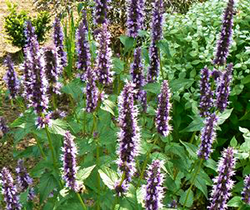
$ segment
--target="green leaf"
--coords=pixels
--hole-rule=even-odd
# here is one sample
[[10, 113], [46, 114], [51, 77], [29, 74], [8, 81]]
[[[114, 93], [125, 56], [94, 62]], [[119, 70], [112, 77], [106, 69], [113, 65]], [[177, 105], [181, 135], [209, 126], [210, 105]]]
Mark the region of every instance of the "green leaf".
[[235, 136], [231, 139], [230, 143], [230, 147], [231, 146], [235, 148], [237, 145], [237, 141], [235, 137]]
[[169, 86], [170, 84], [170, 88], [172, 92], [179, 91], [179, 90], [184, 88], [185, 89], [189, 88], [190, 87], [191, 87], [194, 82], [194, 79], [189, 79], [181, 78], [179, 79], [171, 80]]
[[115, 58], [112, 59], [113, 67], [114, 71], [118, 74], [122, 73], [123, 69], [124, 71], [125, 62], [120, 59], [115, 57]]
[[184, 129], [180, 131], [181, 133], [188, 132], [200, 131], [204, 126], [203, 120], [200, 116], [196, 116], [190, 124]]
[[95, 167], [95, 165], [92, 166], [78, 170], [77, 175], [76, 173], [76, 178], [79, 182], [83, 182], [86, 178], [88, 178], [92, 171]]
[[198, 175], [196, 179], [195, 180], [194, 185], [204, 194], [207, 199], [208, 197], [208, 195], [206, 183], [204, 179], [202, 179], [204, 178]]
[[250, 82], [250, 75], [249, 75], [245, 77], [241, 80], [241, 84], [245, 85], [246, 84]]
[[108, 112], [114, 116], [115, 116], [113, 109], [115, 108], [115, 105], [112, 101], [108, 100], [104, 100], [100, 108], [103, 110]]
[[[194, 199], [194, 195], [192, 191], [193, 190], [190, 190], [188, 198], [186, 203], [185, 206], [189, 208], [190, 207], [192, 206], [194, 200], [192, 199]], [[179, 202], [183, 205], [184, 205], [188, 192], [188, 190], [187, 190], [183, 193], [182, 194], [180, 198], [180, 201]]]
[[49, 132], [54, 134], [58, 134], [64, 136], [68, 126], [67, 123], [66, 123], [62, 120], [61, 119], [57, 119], [55, 120], [51, 119], [51, 125], [52, 126], [48, 127]]
[[161, 86], [159, 83], [150, 83], [146, 84], [144, 87], [143, 85], [143, 89], [149, 92], [157, 94], [157, 95], [160, 94]]
[[75, 101], [77, 101], [83, 97], [83, 93], [82, 89], [83, 85], [81, 84], [79, 79], [75, 79], [65, 86], [62, 87], [62, 92], [66, 93], [71, 95]]
[[131, 50], [133, 49], [131, 48], [133, 48], [135, 44], [135, 40], [134, 38], [123, 35], [122, 34], [119, 38], [122, 43], [124, 46], [125, 47], [124, 52], [125, 54]]
[[102, 168], [98, 170], [99, 173], [102, 180], [106, 186], [110, 189], [114, 189], [115, 183], [118, 179], [119, 178], [117, 173], [111, 169], [105, 166], [102, 167]]
[[233, 108], [229, 109], [226, 109], [222, 114], [221, 112], [218, 116], [218, 125], [220, 125], [224, 123], [230, 116], [233, 110]]
[[230, 200], [229, 200], [227, 204], [229, 208], [230, 207], [238, 207], [242, 205], [243, 203], [243, 201], [242, 201], [240, 196], [236, 196], [234, 197]]
[[212, 159], [211, 158], [206, 161], [204, 163], [205, 166], [212, 169], [212, 170], [217, 171], [217, 162], [216, 162]]
[[190, 143], [186, 142], [184, 142], [180, 140], [180, 141], [185, 147], [191, 157], [195, 159], [197, 158], [197, 147], [194, 145]]

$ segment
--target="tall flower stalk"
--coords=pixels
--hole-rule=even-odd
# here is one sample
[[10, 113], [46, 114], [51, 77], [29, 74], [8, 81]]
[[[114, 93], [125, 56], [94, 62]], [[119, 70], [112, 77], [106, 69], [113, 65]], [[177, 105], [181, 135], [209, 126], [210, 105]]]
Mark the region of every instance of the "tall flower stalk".
[[135, 158], [138, 154], [138, 152], [140, 141], [140, 130], [137, 123], [137, 117], [138, 113], [137, 109], [134, 105], [134, 84], [128, 82], [123, 89], [118, 99], [118, 104], [119, 116], [118, 120], [120, 127], [120, 131], [118, 134], [119, 149], [118, 147], [117, 153], [119, 157], [117, 162], [118, 164], [119, 173], [122, 175], [122, 179], [116, 183], [115, 189], [118, 195], [120, 196], [127, 191], [128, 185], [131, 180], [133, 175], [135, 171]]
[[171, 106], [170, 99], [171, 94], [169, 88], [168, 81], [166, 80], [164, 80], [162, 84], [161, 91], [161, 92], [158, 98], [158, 105], [156, 119], [156, 126], [158, 133], [166, 137], [169, 133], [171, 131], [171, 127], [169, 123], [170, 119], [171, 119], [170, 114], [170, 110]]
[[210, 199], [210, 206], [207, 208], [210, 210], [216, 210], [220, 209], [223, 210], [227, 208], [227, 204], [226, 204], [231, 194], [230, 192], [233, 187], [234, 183], [232, 180], [232, 176], [236, 173], [234, 171], [235, 163], [234, 152], [233, 148], [229, 147], [222, 152], [222, 157], [219, 162], [217, 172], [218, 170], [218, 175], [217, 177], [213, 179], [214, 183], [213, 188]]
[[162, 188], [163, 182], [163, 176], [161, 172], [161, 167], [162, 169], [163, 162], [159, 160], [154, 160], [147, 170], [147, 184], [145, 187], [145, 206], [146, 210], [155, 210], [162, 209], [163, 205], [162, 203], [163, 195], [163, 186]]
[[107, 16], [108, 4], [110, 0], [95, 0], [95, 20], [94, 18], [95, 24], [102, 24], [107, 22], [106, 17], [107, 19]]
[[245, 177], [244, 182], [244, 188], [241, 194], [242, 194], [242, 199], [246, 204], [250, 205], [250, 175], [249, 175]]
[[15, 185], [12, 177], [8, 169], [4, 167], [2, 170], [0, 176], [1, 174], [2, 189], [2, 193], [4, 197], [4, 200], [6, 204], [6, 210], [21, 210], [21, 205], [19, 202], [19, 197], [17, 193], [17, 189]]
[[226, 62], [229, 52], [229, 48], [232, 40], [232, 36], [233, 30], [232, 31], [233, 23], [234, 5], [234, 0], [228, 0], [228, 3], [226, 8], [224, 12], [224, 16], [222, 22], [222, 26], [221, 30], [220, 39], [218, 40], [217, 47], [216, 51], [215, 58], [213, 61], [214, 64], [219, 65], [224, 65]]

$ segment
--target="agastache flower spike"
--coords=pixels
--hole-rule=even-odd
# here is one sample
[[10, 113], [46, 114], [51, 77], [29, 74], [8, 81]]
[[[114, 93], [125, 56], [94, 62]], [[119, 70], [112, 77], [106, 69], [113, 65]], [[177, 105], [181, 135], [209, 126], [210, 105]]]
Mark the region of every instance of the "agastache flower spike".
[[244, 182], [244, 188], [242, 192], [242, 199], [246, 204], [250, 205], [250, 175], [249, 175], [245, 177]]
[[214, 183], [213, 189], [211, 194], [209, 210], [218, 210], [218, 209], [222, 210], [227, 209], [227, 204], [226, 204], [231, 194], [230, 192], [233, 187], [234, 183], [231, 178], [235, 173], [233, 170], [235, 166], [234, 149], [229, 147], [222, 152], [222, 157], [219, 162], [217, 172], [218, 170], [218, 175], [217, 177], [213, 179]]
[[200, 147], [198, 151], [198, 155], [200, 158], [204, 158], [206, 160], [209, 158], [210, 154], [212, 151], [212, 144], [214, 141], [216, 137], [216, 126], [218, 119], [215, 113], [212, 114], [206, 118], [205, 122], [205, 126], [201, 131], [201, 142]]
[[150, 60], [150, 64], [148, 69], [147, 82], [150, 83], [156, 82], [156, 80], [157, 80], [160, 68], [160, 62], [159, 51], [156, 44], [156, 41], [152, 40], [150, 45], [149, 52]]
[[222, 112], [225, 110], [228, 104], [228, 97], [230, 93], [230, 85], [232, 78], [232, 76], [233, 64], [229, 64], [226, 69], [221, 76], [217, 81], [218, 85], [217, 83], [216, 98], [217, 98], [216, 105], [219, 111]]
[[88, 32], [87, 30], [86, 21], [87, 20], [83, 19], [80, 24], [78, 28], [76, 33], [76, 37], [77, 43], [76, 42], [77, 50], [77, 54], [78, 58], [77, 63], [77, 69], [81, 71], [81, 78], [84, 82], [86, 72], [87, 72], [91, 65], [91, 59], [90, 48], [89, 43], [87, 37]]
[[67, 131], [64, 136], [64, 146], [62, 150], [63, 152], [62, 161], [63, 159], [63, 179], [65, 180], [66, 184], [66, 186], [76, 192], [77, 192], [78, 188], [76, 180], [76, 175], [77, 171], [76, 166], [76, 157], [77, 151], [76, 146], [74, 142], [74, 138], [69, 131]]
[[96, 72], [90, 68], [88, 68], [88, 70], [86, 74], [87, 83], [86, 86], [86, 111], [88, 112], [92, 112], [96, 109], [98, 102], [98, 97], [99, 93], [98, 89], [96, 85], [96, 76], [95, 74]]
[[26, 46], [27, 48], [30, 44], [32, 36], [33, 37], [37, 38], [37, 35], [35, 33], [35, 29], [32, 25], [31, 21], [27, 20], [29, 21], [26, 21], [24, 27], [24, 31]]
[[21, 205], [19, 202], [19, 198], [17, 192], [16, 185], [15, 187], [13, 179], [8, 169], [4, 167], [1, 172], [2, 191], [3, 197], [4, 195], [4, 200], [6, 204], [6, 210], [21, 210]]
[[211, 88], [210, 82], [211, 74], [211, 73], [207, 67], [205, 67], [201, 72], [200, 89], [200, 103], [199, 107], [200, 111], [200, 115], [203, 117], [206, 117], [210, 115], [210, 110], [213, 106], [213, 94], [214, 94]]
[[161, 91], [161, 92], [158, 98], [158, 106], [156, 118], [156, 127], [159, 133], [162, 135], [166, 137], [168, 135], [171, 130], [171, 126], [169, 125], [170, 117], [170, 107], [171, 109], [170, 98], [171, 94], [169, 88], [168, 81], [166, 80], [164, 80], [162, 84]]
[[94, 18], [95, 24], [102, 24], [107, 22], [106, 17], [107, 17], [107, 13], [109, 0], [95, 0], [95, 20]]
[[9, 129], [4, 118], [5, 117], [0, 117], [0, 130], [3, 134], [3, 135], [7, 133], [9, 130]]
[[56, 94], [60, 94], [60, 91], [61, 85], [58, 80], [59, 78], [59, 65], [58, 58], [56, 52], [56, 50], [52, 47], [47, 47], [43, 49], [43, 54], [45, 62], [45, 73], [48, 83], [47, 94], [51, 96], [51, 95]]
[[63, 66], [64, 68], [67, 64], [67, 56], [65, 50], [64, 52], [64, 47], [63, 43], [64, 39], [64, 36], [60, 22], [60, 19], [56, 17], [55, 19], [54, 26], [54, 34], [53, 36], [54, 44], [56, 47], [56, 49], [59, 61], [59, 65], [60, 69], [59, 73], [62, 74]]
[[151, 25], [151, 35], [153, 42], [158, 41], [162, 39], [162, 34], [163, 16], [164, 9], [163, 4], [163, 0], [155, 0], [153, 9], [153, 13]]
[[113, 73], [109, 70], [111, 70], [111, 59], [112, 53], [110, 47], [109, 48], [110, 42], [110, 34], [107, 29], [107, 25], [105, 24], [103, 24], [100, 32], [98, 35], [98, 45], [97, 66], [97, 72], [99, 81], [102, 85], [107, 86], [111, 84], [113, 80], [112, 75], [113, 77]]
[[226, 8], [224, 12], [224, 16], [223, 19], [221, 32], [220, 37], [219, 41], [218, 39], [216, 54], [215, 53], [215, 58], [213, 61], [214, 64], [220, 65], [224, 65], [226, 62], [227, 57], [229, 53], [229, 47], [231, 43], [232, 35], [233, 20], [234, 8], [234, 0], [229, 0]]
[[5, 65], [7, 66], [7, 70], [6, 74], [3, 79], [4, 79], [7, 85], [8, 90], [10, 91], [10, 96], [12, 99], [16, 98], [20, 89], [20, 85], [16, 72], [15, 72], [13, 64], [10, 57], [8, 55], [5, 61]]
[[144, 13], [144, 0], [127, 0], [127, 30], [128, 36], [135, 38], [138, 36], [138, 32], [143, 29]]
[[162, 206], [163, 192], [163, 186], [162, 188], [163, 180], [163, 176], [161, 172], [161, 167], [162, 169], [163, 162], [159, 160], [154, 160], [150, 166], [149, 167], [147, 171], [148, 178], [147, 179], [147, 184], [145, 187], [145, 206], [146, 210], [155, 210], [162, 209], [163, 205]]
[[120, 125], [120, 131], [118, 134], [119, 149], [117, 151], [118, 157], [119, 155], [118, 162], [118, 166], [119, 172], [122, 176], [122, 184], [119, 180], [115, 187], [116, 193], [120, 196], [127, 191], [128, 185], [135, 171], [135, 158], [138, 154], [139, 145], [140, 141], [140, 130], [137, 123], [137, 117], [138, 113], [137, 109], [134, 105], [134, 84], [128, 82], [123, 89], [118, 99], [118, 104], [119, 116], [118, 121]]

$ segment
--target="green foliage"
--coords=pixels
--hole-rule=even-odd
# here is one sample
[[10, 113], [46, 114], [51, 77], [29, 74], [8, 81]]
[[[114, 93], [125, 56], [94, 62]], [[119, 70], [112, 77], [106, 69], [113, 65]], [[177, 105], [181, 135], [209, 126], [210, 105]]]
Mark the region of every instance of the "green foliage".
[[7, 4], [9, 13], [5, 18], [5, 20], [4, 27], [9, 39], [14, 46], [20, 47], [24, 47], [25, 43], [25, 39], [24, 30], [25, 21], [30, 20], [35, 29], [35, 33], [37, 36], [38, 41], [41, 42], [45, 41], [45, 36], [51, 27], [49, 24], [50, 22], [50, 17], [48, 12], [39, 12], [36, 18], [31, 18], [26, 11], [22, 10], [19, 13], [17, 10], [18, 5], [14, 4], [12, 4], [8, 2]]

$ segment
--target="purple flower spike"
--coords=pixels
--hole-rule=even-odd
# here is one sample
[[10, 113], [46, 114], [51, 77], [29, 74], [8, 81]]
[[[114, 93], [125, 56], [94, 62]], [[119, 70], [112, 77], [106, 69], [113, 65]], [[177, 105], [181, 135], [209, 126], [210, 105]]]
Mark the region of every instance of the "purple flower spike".
[[99, 81], [102, 85], [107, 86], [111, 84], [113, 80], [112, 75], [113, 77], [113, 73], [109, 70], [111, 70], [111, 59], [112, 53], [110, 47], [109, 48], [110, 42], [110, 34], [107, 29], [107, 25], [105, 24], [103, 24], [100, 32], [98, 35], [98, 41], [99, 45], [98, 49], [97, 66], [97, 72]]
[[10, 96], [12, 99], [16, 98], [19, 92], [20, 88], [20, 84], [16, 73], [14, 69], [13, 62], [12, 62], [10, 57], [8, 55], [5, 61], [5, 65], [7, 66], [7, 70], [6, 74], [3, 79], [4, 79], [7, 85], [7, 87], [10, 92]]
[[226, 8], [224, 12], [224, 16], [223, 19], [221, 32], [220, 37], [220, 39], [218, 40], [216, 53], [215, 58], [213, 61], [214, 64], [220, 65], [224, 65], [226, 62], [227, 57], [229, 53], [229, 47], [231, 43], [232, 35], [233, 20], [234, 6], [234, 0], [229, 0]]
[[51, 114], [47, 114], [47, 115], [41, 117], [41, 116], [38, 117], [36, 123], [37, 128], [40, 129], [47, 127], [45, 126], [51, 127], [52, 123], [51, 118]]
[[107, 13], [109, 0], [95, 0], [95, 20], [94, 18], [95, 24], [102, 24], [107, 22], [106, 17], [107, 17]]
[[4, 167], [1, 172], [2, 191], [3, 197], [4, 195], [4, 200], [6, 204], [6, 210], [21, 210], [21, 205], [19, 202], [19, 198], [17, 192], [16, 185], [15, 187], [13, 179], [8, 169]]
[[87, 35], [88, 33], [86, 24], [85, 19], [83, 19], [80, 24], [77, 30], [76, 35], [77, 45], [76, 43], [77, 49], [77, 53], [78, 57], [77, 64], [77, 69], [81, 71], [81, 78], [84, 82], [86, 72], [87, 72], [91, 65], [91, 58], [89, 42], [88, 43]]
[[250, 175], [249, 175], [245, 177], [244, 182], [244, 188], [242, 192], [242, 199], [246, 204], [250, 205]]
[[170, 98], [171, 94], [169, 88], [168, 81], [166, 80], [164, 80], [162, 84], [161, 91], [161, 92], [158, 98], [158, 106], [156, 118], [156, 127], [159, 133], [164, 136], [166, 137], [169, 133], [171, 130], [171, 126], [169, 125], [170, 117], [170, 107], [171, 109]]
[[155, 210], [162, 209], [163, 207], [162, 201], [163, 197], [163, 186], [162, 188], [163, 180], [163, 176], [161, 173], [161, 169], [163, 165], [163, 162], [159, 160], [154, 160], [152, 164], [149, 167], [147, 171], [148, 176], [147, 180], [147, 184], [145, 188], [145, 206], [146, 210]]
[[63, 158], [62, 156], [64, 172], [63, 173], [63, 179], [64, 179], [66, 183], [66, 187], [70, 188], [71, 189], [76, 192], [78, 191], [78, 188], [76, 180], [76, 175], [77, 171], [76, 166], [76, 159], [77, 151], [76, 146], [74, 142], [74, 138], [69, 131], [67, 131], [64, 136], [64, 146], [62, 150], [63, 152]]
[[3, 134], [3, 135], [7, 133], [9, 130], [9, 129], [4, 118], [5, 117], [0, 117], [0, 130]]
[[32, 66], [31, 66], [33, 74], [31, 75], [33, 76], [32, 81], [32, 97], [31, 95], [32, 106], [34, 107], [35, 111], [38, 115], [42, 115], [40, 114], [45, 112], [48, 107], [49, 99], [48, 101], [48, 96], [46, 95], [48, 82], [47, 81], [45, 74], [45, 62], [39, 47], [37, 40], [33, 37], [31, 41], [29, 49], [31, 53], [31, 58]]
[[155, 80], [157, 80], [160, 68], [160, 62], [159, 51], [157, 47], [156, 42], [153, 40], [152, 39], [149, 50], [150, 60], [150, 66], [149, 64], [147, 79], [148, 83], [152, 83], [157, 81]]
[[140, 90], [139, 93], [139, 99], [141, 103], [143, 112], [145, 112], [146, 114], [147, 110], [147, 92], [143, 90]]
[[56, 47], [56, 49], [59, 61], [59, 67], [61, 67], [59, 72], [61, 76], [63, 68], [67, 65], [67, 56], [65, 51], [64, 50], [64, 46], [63, 44], [64, 40], [64, 36], [61, 25], [60, 20], [59, 18], [55, 18], [54, 27], [54, 34], [53, 36], [54, 44]]
[[60, 91], [61, 85], [62, 87], [61, 82], [60, 84], [58, 80], [59, 78], [59, 73], [60, 69], [58, 59], [56, 52], [56, 50], [52, 47], [47, 47], [43, 49], [43, 54], [45, 62], [45, 73], [48, 83], [47, 94], [51, 96], [54, 94], [61, 94]]
[[35, 29], [32, 25], [31, 21], [27, 21], [26, 20], [24, 29], [24, 33], [26, 40], [25, 39], [26, 43], [26, 47], [30, 45], [31, 39], [33, 37], [37, 38], [37, 35], [35, 33]]
[[144, 0], [128, 0], [127, 13], [127, 26], [128, 32], [127, 30], [128, 36], [135, 38], [138, 36], [138, 32], [143, 29], [144, 13]]
[[234, 149], [229, 147], [222, 152], [222, 157], [219, 162], [217, 172], [218, 170], [218, 175], [217, 177], [213, 179], [214, 183], [213, 189], [211, 194], [209, 210], [222, 210], [227, 209], [227, 205], [226, 204], [231, 194], [230, 192], [233, 187], [234, 183], [231, 178], [235, 173], [233, 170], [235, 166]]
[[140, 141], [140, 130], [137, 123], [137, 117], [138, 113], [137, 109], [134, 105], [134, 89], [135, 85], [132, 83], [127, 83], [123, 89], [118, 99], [118, 104], [119, 116], [118, 121], [120, 124], [120, 131], [118, 134], [119, 149], [116, 151], [119, 157], [117, 162], [118, 166], [119, 172], [124, 179], [121, 185], [120, 181], [116, 183], [115, 189], [119, 196], [126, 192], [129, 183], [135, 171], [135, 158], [138, 154], [139, 145]]
[[89, 68], [86, 75], [87, 82], [86, 87], [86, 111], [88, 112], [92, 112], [96, 109], [98, 102], [98, 97], [99, 93], [98, 89], [96, 85], [96, 78], [95, 71], [90, 68]]
[[210, 82], [211, 74], [211, 73], [207, 67], [205, 67], [201, 72], [200, 89], [200, 106], [199, 104], [200, 113], [201, 117], [206, 117], [210, 115], [210, 110], [213, 106], [213, 96], [214, 94], [211, 88]]
[[205, 122], [205, 126], [201, 131], [201, 142], [200, 147], [198, 151], [198, 155], [200, 158], [204, 158], [206, 160], [209, 158], [210, 154], [212, 151], [212, 144], [214, 141], [216, 137], [216, 127], [218, 119], [215, 113], [212, 114], [206, 118]]
[[219, 111], [222, 112], [225, 110], [228, 104], [228, 97], [230, 93], [230, 85], [232, 78], [232, 76], [233, 64], [229, 64], [224, 72], [220, 78], [220, 79], [217, 80], [217, 86], [216, 95], [217, 99], [216, 104]]
[[163, 4], [163, 0], [155, 0], [153, 10], [153, 15], [151, 25], [151, 35], [153, 42], [158, 41], [162, 39], [162, 34], [163, 16], [164, 8]]

